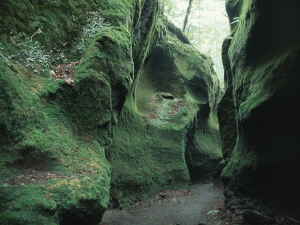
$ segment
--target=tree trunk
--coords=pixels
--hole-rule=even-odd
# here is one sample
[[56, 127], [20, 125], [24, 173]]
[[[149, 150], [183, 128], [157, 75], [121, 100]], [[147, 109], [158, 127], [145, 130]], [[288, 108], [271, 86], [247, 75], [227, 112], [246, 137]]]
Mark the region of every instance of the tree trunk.
[[193, 0], [189, 0], [189, 4], [187, 9], [186, 14], [184, 21], [183, 27], [183, 31], [184, 33], [188, 22], [188, 18], [190, 14], [192, 6]]

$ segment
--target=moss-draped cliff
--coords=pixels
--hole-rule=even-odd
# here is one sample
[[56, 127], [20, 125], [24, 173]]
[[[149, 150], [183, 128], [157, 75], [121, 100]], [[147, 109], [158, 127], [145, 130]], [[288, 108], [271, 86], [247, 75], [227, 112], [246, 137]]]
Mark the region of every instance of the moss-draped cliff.
[[[21, 2], [1, 1], [1, 48], [0, 100], [1, 112], [0, 123], [1, 133], [1, 181], [2, 185], [0, 195], [1, 212], [0, 216], [1, 224], [95, 224], [100, 221], [102, 215], [109, 202], [110, 178], [110, 167], [105, 157], [105, 153], [110, 145], [112, 134], [112, 124], [116, 123], [117, 118], [133, 79], [133, 31], [139, 16], [143, 2], [135, 1], [96, 1], [89, 3], [82, 1], [29, 1]], [[140, 43], [140, 48], [147, 49], [147, 43]], [[153, 13], [158, 16], [157, 10]]]
[[276, 0], [271, 2], [261, 0], [243, 1], [228, 0], [227, 9], [232, 25], [232, 34], [225, 41], [223, 45], [223, 60], [225, 68], [225, 77], [227, 84], [226, 92], [219, 105], [218, 112], [224, 154], [227, 164], [222, 173], [227, 201], [233, 200], [234, 196], [255, 198], [267, 205], [287, 212], [292, 216], [299, 218], [299, 197], [300, 183], [298, 174], [300, 157], [299, 150], [300, 134], [298, 128], [300, 123], [299, 118], [299, 103], [297, 99], [299, 95], [299, 63], [300, 19], [299, 14], [300, 6], [299, 1], [290, 1], [284, 2]]
[[193, 50], [184, 36], [174, 26], [163, 24], [160, 19], [159, 4], [158, 0], [105, 0], [88, 2], [82, 1], [48, 1], [30, 0], [13, 2], [4, 0], [0, 4], [0, 199], [0, 224], [97, 224], [111, 199], [122, 205], [127, 205], [133, 201], [169, 187], [187, 187], [191, 174], [193, 179], [210, 179], [212, 171], [221, 158], [215, 106], [219, 93], [219, 87], [209, 59]]

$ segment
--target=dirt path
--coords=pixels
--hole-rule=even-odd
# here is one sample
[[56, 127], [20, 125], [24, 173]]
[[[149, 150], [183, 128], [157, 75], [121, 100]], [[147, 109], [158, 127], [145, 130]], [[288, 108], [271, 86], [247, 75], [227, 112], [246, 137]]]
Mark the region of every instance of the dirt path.
[[223, 206], [224, 198], [222, 191], [211, 184], [196, 184], [191, 186], [190, 187], [190, 192], [185, 191], [173, 191], [160, 193], [160, 199], [155, 200], [148, 202], [140, 202], [134, 208], [125, 210], [119, 210], [115, 209], [106, 211], [100, 225], [203, 225], [201, 224], [210, 225], [216, 225], [220, 224], [218, 221], [214, 220], [213, 211]]

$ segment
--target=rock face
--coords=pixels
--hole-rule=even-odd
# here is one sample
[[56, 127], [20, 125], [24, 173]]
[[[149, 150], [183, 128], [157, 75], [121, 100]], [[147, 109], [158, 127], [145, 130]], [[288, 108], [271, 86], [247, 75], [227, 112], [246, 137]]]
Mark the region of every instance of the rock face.
[[159, 21], [155, 35], [156, 37], [140, 75], [127, 98], [121, 114], [120, 120], [114, 132], [113, 143], [109, 155], [109, 161], [112, 166], [112, 198], [117, 205], [125, 206], [135, 200], [146, 197], [165, 189], [180, 188], [186, 188], [190, 181], [190, 175], [192, 180], [203, 180], [211, 178], [213, 171], [218, 164], [222, 157], [219, 142], [218, 124], [216, 117], [216, 102], [219, 94], [219, 86], [212, 67], [212, 63], [209, 59], [195, 51], [191, 45], [182, 42], [177, 38], [179, 30], [168, 30], [169, 25]]
[[299, 220], [300, 181], [298, 174], [300, 170], [300, 155], [299, 148], [300, 144], [299, 119], [299, 91], [300, 51], [300, 18], [299, 14], [300, 6], [299, 1], [294, 0], [286, 2], [276, 0], [271, 3], [263, 0], [240, 1], [228, 0], [227, 5], [227, 10], [232, 22], [232, 34], [223, 44], [223, 60], [225, 68], [225, 79], [227, 83], [227, 90], [218, 107], [218, 112], [224, 156], [227, 163], [222, 173], [222, 177], [225, 184], [225, 194], [229, 202], [233, 196], [246, 196], [255, 197], [262, 202], [285, 211]]
[[58, 1], [44, 1], [30, 0], [21, 2], [4, 0], [0, 4], [0, 214], [0, 224], [98, 224], [111, 198], [123, 207], [137, 199], [167, 188], [187, 187], [191, 177], [196, 180], [210, 179], [213, 169], [221, 159], [216, 111], [216, 104], [219, 94], [219, 87], [209, 59], [193, 50], [185, 36], [175, 26], [163, 24], [159, 11], [159, 2], [155, 0], [134, 1], [128, 0], [95, 0], [92, 4], [82, 0]]
[[[42, 1], [30, 0], [22, 2], [1, 1], [0, 6], [1, 23], [0, 28], [0, 179], [0, 224], [98, 224], [104, 211], [109, 203], [111, 172], [110, 166], [104, 155], [110, 146], [112, 137], [112, 127], [115, 123], [133, 79], [133, 30], [139, 18], [142, 2], [134, 1], [101, 0], [90, 3], [83, 1]], [[138, 46], [143, 49], [147, 49], [147, 43], [141, 42]], [[157, 10], [152, 14], [158, 16]], [[152, 19], [149, 23], [155, 25]]]

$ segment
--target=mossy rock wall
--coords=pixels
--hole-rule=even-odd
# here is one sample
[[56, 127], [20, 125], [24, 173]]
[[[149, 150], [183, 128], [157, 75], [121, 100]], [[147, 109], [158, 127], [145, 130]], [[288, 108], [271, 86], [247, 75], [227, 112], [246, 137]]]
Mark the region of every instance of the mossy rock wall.
[[218, 113], [220, 122], [221, 135], [223, 142], [223, 150], [228, 162], [222, 173], [222, 177], [225, 184], [225, 194], [228, 202], [235, 196], [248, 196], [256, 198], [265, 204], [287, 212], [292, 216], [299, 219], [300, 182], [298, 174], [300, 170], [299, 164], [300, 156], [299, 150], [300, 144], [299, 121], [299, 103], [298, 99], [299, 93], [300, 32], [300, 19], [299, 15], [300, 3], [295, 0], [284, 2], [277, 0], [270, 2], [261, 0], [243, 1], [227, 1], [227, 10], [232, 22], [234, 17], [238, 17], [239, 22], [232, 29], [232, 35], [224, 42], [223, 55], [227, 85], [227, 90], [219, 105]]
[[190, 174], [196, 179], [209, 179], [214, 168], [221, 159], [215, 106], [219, 93], [218, 83], [212, 68], [211, 60], [193, 50], [185, 36], [171, 24], [164, 25], [159, 18], [159, 0], [97, 0], [90, 2], [83, 1], [41, 0], [11, 1], [5, 0], [0, 2], [0, 213], [0, 224], [98, 224], [109, 203], [110, 197], [122, 206], [130, 204], [134, 201], [164, 189], [186, 187], [190, 181]]
[[216, 115], [216, 103], [219, 92], [218, 82], [214, 73], [211, 60], [195, 51], [191, 45], [181, 42], [177, 37], [177, 33], [168, 32], [168, 25], [159, 21], [149, 54], [138, 78], [126, 100], [119, 122], [114, 131], [112, 148], [109, 152], [109, 161], [112, 166], [112, 188], [111, 193], [113, 203], [120, 206], [127, 206], [137, 200], [146, 198], [162, 190], [170, 189], [187, 188], [191, 180], [202, 180], [211, 179], [213, 171], [222, 158], [221, 154], [217, 120]]
[[[109, 202], [111, 170], [105, 156], [111, 144], [114, 125], [117, 121], [127, 94], [137, 73], [134, 69], [134, 65], [143, 63], [151, 38], [151, 31], [155, 25], [155, 19], [158, 15], [158, 2], [153, 0], [151, 13], [142, 13], [144, 1], [133, 1], [105, 0], [89, 2], [83, 1], [42, 1], [29, 0], [21, 2], [1, 1], [0, 6], [1, 23], [0, 28], [0, 183], [0, 224], [98, 224]], [[144, 30], [139, 37], [142, 41], [133, 40], [134, 30], [142, 15], [147, 21], [143, 21]], [[144, 49], [133, 56], [137, 48]]]

